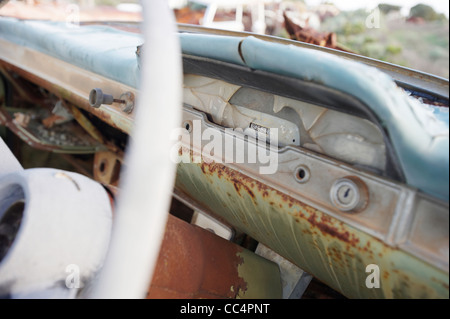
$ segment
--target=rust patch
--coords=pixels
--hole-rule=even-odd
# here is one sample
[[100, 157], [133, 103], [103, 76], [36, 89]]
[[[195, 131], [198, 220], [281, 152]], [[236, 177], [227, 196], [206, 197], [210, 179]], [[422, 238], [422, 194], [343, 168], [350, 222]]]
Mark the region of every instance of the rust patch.
[[120, 178], [123, 162], [123, 157], [111, 152], [97, 152], [94, 157], [94, 165], [93, 169], [94, 175], [94, 179], [99, 182], [105, 185], [117, 187], [120, 183]]
[[[320, 214], [320, 221], [317, 217], [318, 211], [315, 209], [295, 199], [243, 174], [221, 164], [204, 162], [201, 165], [202, 172], [206, 175], [211, 175], [216, 174], [220, 179], [224, 178], [232, 183], [234, 188], [239, 196], [242, 196], [241, 191], [244, 190], [250, 195], [252, 199], [256, 200], [255, 191], [259, 194], [261, 194], [263, 198], [267, 198], [274, 194], [281, 199], [281, 203], [270, 202], [271, 207], [276, 205], [282, 210], [284, 202], [289, 208], [298, 207], [301, 208], [295, 218], [296, 222], [300, 223], [301, 221], [298, 217], [309, 222], [310, 224], [319, 229], [322, 233], [333, 237], [354, 247], [361, 241], [352, 234], [343, 229], [344, 224], [335, 220], [331, 217], [324, 214]], [[310, 217], [306, 217], [304, 211]]]
[[235, 189], [238, 194], [241, 195], [241, 189], [245, 190], [250, 196], [252, 199], [256, 199], [255, 192], [261, 194], [264, 199], [270, 196], [269, 191], [275, 191], [277, 195], [282, 197], [282, 200], [292, 207], [297, 203], [300, 205], [304, 205], [297, 202], [292, 198], [285, 194], [272, 189], [268, 187], [268, 186], [240, 173], [221, 164], [213, 163], [209, 163], [202, 162], [201, 167], [203, 174], [208, 175], [216, 174], [219, 179], [225, 178], [231, 182], [232, 182]]
[[[220, 179], [224, 179], [232, 184], [237, 194], [242, 197], [241, 191], [244, 190], [250, 195], [256, 206], [258, 193], [264, 200], [269, 201], [269, 205], [275, 209], [283, 209], [284, 205], [290, 208], [290, 213], [296, 222], [300, 224], [304, 222], [307, 222], [317, 229], [324, 235], [330, 236], [337, 239], [346, 245], [342, 253], [347, 253], [356, 248], [360, 252], [369, 255], [373, 260], [373, 254], [371, 241], [375, 241], [381, 243], [383, 247], [387, 247], [382, 241], [376, 238], [372, 238], [366, 243], [364, 248], [360, 244], [360, 239], [355, 236], [351, 231], [346, 229], [346, 225], [330, 216], [323, 213], [310, 206], [303, 203], [289, 196], [235, 170], [221, 164], [213, 163], [202, 163], [202, 172], [207, 176], [216, 174]], [[312, 236], [313, 231], [302, 229], [302, 232], [307, 236]], [[228, 197], [233, 197], [232, 194], [227, 193]], [[247, 221], [241, 221], [246, 225], [248, 225]], [[391, 249], [397, 250], [397, 248], [388, 247]], [[291, 212], [296, 209], [296, 213]], [[383, 256], [380, 251], [379, 256]], [[269, 200], [275, 198], [278, 200]]]
[[191, 225], [170, 215], [154, 276], [147, 297], [154, 299], [167, 299], [206, 298], [235, 299], [240, 292], [245, 292], [248, 286], [244, 279], [238, 276], [238, 268], [244, 261], [238, 254], [242, 252], [242, 248], [198, 227]]
[[[354, 246], [359, 243], [359, 239], [355, 238], [353, 234], [352, 235], [347, 231], [342, 231], [332, 224], [331, 218], [323, 214], [319, 222], [317, 219], [316, 213], [313, 213], [307, 220], [314, 226], [318, 228], [323, 234], [327, 234], [351, 245]], [[343, 223], [339, 222], [341, 225]]]
[[439, 284], [440, 284], [447, 290], [449, 289], [449, 285], [444, 282], [441, 281], [433, 277], [432, 276], [431, 280], [436, 283]]
[[[331, 263], [324, 268], [336, 269], [336, 272], [341, 272], [349, 267], [354, 267], [353, 262], [368, 264], [373, 262], [375, 263], [388, 253], [395, 252], [398, 248], [388, 246], [380, 239], [369, 236], [358, 237], [359, 231], [331, 216], [254, 179], [238, 171], [221, 164], [213, 163], [202, 163], [202, 171], [205, 176], [201, 178], [201, 181], [213, 179], [217, 181], [217, 176], [221, 179], [218, 183], [228, 186], [227, 196], [231, 200], [237, 199], [249, 190], [253, 195], [255, 206], [249, 207], [252, 211], [257, 212], [256, 204], [264, 202], [269, 213], [277, 211], [299, 224], [297, 228], [299, 236], [298, 240], [308, 246], [308, 252], [312, 258], [322, 258], [325, 254], [329, 256]], [[381, 274], [386, 281], [398, 276], [403, 272], [396, 270], [394, 265]], [[265, 241], [268, 246], [274, 242], [266, 231], [260, 230], [260, 233], [253, 234], [257, 240]], [[235, 222], [234, 227], [242, 227], [244, 231], [251, 228], [244, 214]], [[303, 261], [299, 255], [292, 261], [307, 271], [312, 271]], [[316, 272], [314, 273], [323, 281], [333, 286], [333, 279], [328, 278], [326, 274]], [[288, 245], [290, 243], [283, 240], [282, 244]], [[217, 199], [220, 203], [221, 199], [218, 194]], [[277, 218], [275, 213], [273, 218]]]
[[240, 190], [239, 183], [235, 182], [233, 182], [233, 185], [237, 193], [240, 195]]
[[27, 114], [18, 112], [14, 114], [15, 118], [10, 115], [6, 109], [0, 107], [0, 123], [7, 127], [25, 143], [36, 149], [51, 152], [70, 152], [74, 148], [78, 148], [88, 153], [93, 153], [98, 144], [79, 127], [71, 122], [51, 128], [47, 128], [42, 124], [42, 118], [40, 118], [37, 112], [24, 110]]
[[225, 176], [232, 182], [235, 189], [237, 193], [241, 196], [241, 189], [245, 190], [250, 196], [253, 199], [255, 199], [255, 194], [252, 190], [255, 186], [255, 182], [251, 179], [232, 170], [222, 165], [213, 162], [209, 164], [204, 162], [201, 165], [202, 172], [206, 175], [217, 174], [218, 178], [221, 179]]

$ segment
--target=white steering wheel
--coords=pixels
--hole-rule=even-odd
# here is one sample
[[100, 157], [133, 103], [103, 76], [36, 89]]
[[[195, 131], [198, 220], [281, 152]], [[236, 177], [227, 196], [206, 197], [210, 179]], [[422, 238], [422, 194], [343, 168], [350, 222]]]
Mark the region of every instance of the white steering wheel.
[[142, 56], [140, 95], [135, 116], [135, 125], [126, 157], [127, 168], [122, 178], [121, 191], [118, 201], [110, 248], [102, 271], [90, 297], [102, 299], [111, 298], [142, 298], [146, 296], [157, 260], [165, 230], [175, 177], [176, 165], [170, 159], [170, 153], [173, 143], [170, 139], [172, 132], [181, 122], [182, 88], [182, 68], [181, 51], [173, 13], [169, 8], [166, 0], [152, 0], [150, 1], [141, 1], [143, 9], [143, 29], [145, 45]]

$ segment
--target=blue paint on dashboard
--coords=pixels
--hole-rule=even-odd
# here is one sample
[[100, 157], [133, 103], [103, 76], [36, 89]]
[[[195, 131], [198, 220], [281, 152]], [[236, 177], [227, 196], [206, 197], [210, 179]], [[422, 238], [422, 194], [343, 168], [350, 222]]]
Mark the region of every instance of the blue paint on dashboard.
[[418, 114], [421, 106], [396, 85], [392, 78], [378, 70], [360, 63], [340, 58], [328, 53], [312, 49], [307, 49], [294, 46], [267, 42], [254, 37], [240, 38], [216, 36], [215, 42], [232, 43], [240, 43], [240, 49], [234, 44], [232, 53], [225, 58], [219, 58], [222, 54], [220, 46], [209, 45], [212, 37], [199, 34], [181, 34], [182, 43], [189, 42], [187, 51], [183, 45], [183, 52], [207, 58], [217, 59], [226, 62], [237, 60], [236, 64], [244, 64], [250, 68], [287, 76], [316, 83], [338, 90], [356, 98], [369, 107], [389, 134], [404, 173], [408, 184], [442, 200], [449, 201], [449, 155], [448, 112], [439, 111], [435, 119], [446, 126], [438, 131], [430, 127], [430, 123], [420, 120], [421, 116], [430, 114]]
[[82, 68], [132, 87], [139, 87], [139, 71], [135, 53], [137, 46], [143, 44], [143, 39], [141, 35], [118, 30], [107, 26], [87, 26], [79, 27], [69, 24], [57, 22], [28, 21], [11, 18], [1, 18], [0, 23], [0, 36], [5, 39], [14, 43], [31, 48]]
[[[217, 60], [313, 82], [341, 91], [358, 99], [370, 108], [389, 134], [408, 184], [438, 198], [449, 201], [449, 118], [448, 109], [433, 108], [434, 119], [423, 121], [431, 113], [423, 113], [420, 105], [399, 88], [389, 76], [374, 68], [335, 56], [325, 52], [288, 45], [271, 43], [251, 37], [244, 38], [236, 37], [181, 33], [180, 37], [183, 53]], [[139, 88], [139, 69], [135, 53], [136, 47], [143, 42], [141, 35], [122, 31], [106, 26], [85, 26], [77, 28], [63, 23], [52, 22], [24, 21], [3, 17], [0, 21], [0, 37], [12, 42], [29, 47], [82, 68], [133, 87]]]

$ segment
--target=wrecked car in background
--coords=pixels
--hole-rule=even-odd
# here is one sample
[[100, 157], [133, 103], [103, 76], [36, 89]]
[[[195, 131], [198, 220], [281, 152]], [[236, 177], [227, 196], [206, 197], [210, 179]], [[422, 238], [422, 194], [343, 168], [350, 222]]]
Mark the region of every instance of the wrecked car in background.
[[[0, 143], [0, 286], [3, 297], [65, 297], [234, 298], [300, 298], [311, 275], [348, 298], [449, 298], [449, 181], [448, 80], [355, 55], [288, 40], [181, 25], [174, 41], [163, 45], [171, 37], [169, 24], [163, 37], [153, 30], [143, 37], [138, 25], [119, 23], [87, 23], [75, 28], [65, 23], [0, 18], [0, 123], [30, 147], [60, 154], [75, 167], [76, 173], [51, 168], [24, 170], [5, 142]], [[177, 164], [171, 215], [162, 217], [144, 232], [125, 231], [117, 223], [139, 229], [171, 200], [161, 190], [172, 186], [169, 156], [156, 150], [169, 151]], [[157, 258], [132, 259], [135, 247], [151, 245]], [[181, 43], [182, 85], [176, 70], [176, 40]], [[172, 145], [170, 130], [174, 121], [180, 127]], [[113, 214], [111, 202], [117, 196], [122, 203]], [[177, 94], [182, 94], [182, 108], [174, 109]], [[126, 155], [128, 142], [132, 144], [130, 155]], [[150, 134], [145, 140], [140, 129]], [[153, 229], [167, 223], [166, 229]]]
[[267, 28], [267, 24], [272, 25], [277, 17], [266, 17], [274, 12], [266, 9], [280, 2], [276, 0], [233, 0], [229, 1], [205, 0], [193, 0], [187, 2], [185, 6], [175, 10], [178, 23], [194, 24], [201, 25], [205, 27], [225, 30], [238, 31], [249, 31], [260, 34], [265, 34]]

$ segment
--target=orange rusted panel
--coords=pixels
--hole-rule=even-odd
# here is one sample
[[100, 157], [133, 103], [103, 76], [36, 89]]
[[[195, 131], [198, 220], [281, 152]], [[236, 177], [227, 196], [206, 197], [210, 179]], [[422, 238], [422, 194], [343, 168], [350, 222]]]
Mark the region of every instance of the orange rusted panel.
[[[254, 279], [249, 276], [242, 269], [247, 267], [246, 262], [249, 258], [253, 259], [252, 266], [256, 260], [262, 268], [270, 271], [262, 271], [261, 282], [270, 282], [270, 277], [275, 278], [275, 282], [280, 281], [278, 267], [266, 260], [247, 251], [243, 248], [219, 237], [210, 232], [171, 216], [170, 215], [159, 258], [147, 297], [151, 299], [232, 299], [246, 297], [255, 297], [248, 295], [249, 285], [255, 284]], [[259, 298], [274, 298], [281, 295], [281, 284], [273, 286], [260, 285]], [[270, 264], [269, 269], [261, 264]]]

